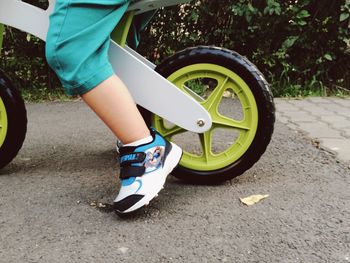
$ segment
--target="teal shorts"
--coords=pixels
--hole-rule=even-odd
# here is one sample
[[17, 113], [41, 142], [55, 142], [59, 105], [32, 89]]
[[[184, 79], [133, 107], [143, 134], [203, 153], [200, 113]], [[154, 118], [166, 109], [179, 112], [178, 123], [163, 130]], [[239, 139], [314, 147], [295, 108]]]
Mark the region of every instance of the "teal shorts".
[[[81, 95], [89, 91], [114, 74], [112, 67], [108, 59], [108, 52], [110, 41], [110, 35], [128, 8], [130, 0], [57, 0], [54, 10], [50, 17], [50, 25], [47, 37], [46, 46], [46, 58], [51, 68], [55, 71], [68, 95]], [[139, 32], [145, 25], [144, 20], [145, 17], [136, 17], [131, 28], [128, 40], [133, 48], [138, 44]], [[149, 22], [150, 14], [146, 14], [146, 20]]]

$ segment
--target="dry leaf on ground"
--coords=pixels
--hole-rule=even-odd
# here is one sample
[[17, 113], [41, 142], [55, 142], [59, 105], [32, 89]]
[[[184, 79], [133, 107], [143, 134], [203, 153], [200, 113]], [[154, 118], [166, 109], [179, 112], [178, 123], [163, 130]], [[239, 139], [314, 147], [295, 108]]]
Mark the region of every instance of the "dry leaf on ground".
[[268, 195], [254, 195], [244, 198], [240, 198], [240, 201], [244, 204], [248, 206], [254, 205], [255, 204], [261, 201], [261, 200], [266, 198], [270, 196]]

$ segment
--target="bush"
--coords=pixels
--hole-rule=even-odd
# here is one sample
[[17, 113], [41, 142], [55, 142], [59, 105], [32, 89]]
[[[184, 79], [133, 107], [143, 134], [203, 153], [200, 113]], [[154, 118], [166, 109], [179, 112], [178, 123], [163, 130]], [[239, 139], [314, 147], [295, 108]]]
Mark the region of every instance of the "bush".
[[[57, 93], [57, 91], [60, 86], [58, 79], [47, 64], [45, 59], [44, 44], [41, 40], [26, 33], [6, 26], [6, 28], [3, 47], [0, 58], [0, 68], [2, 68], [14, 83], [14, 85], [23, 91], [27, 98], [33, 98], [32, 92], [34, 95], [36, 100], [39, 93], [41, 98], [44, 94]], [[47, 7], [47, 1], [43, 0], [39, 1], [35, 0], [25, 1], [43, 8]]]
[[[215, 0], [198, 0], [184, 5], [160, 10], [143, 34], [139, 52], [157, 63], [166, 57], [183, 48], [198, 45], [215, 45], [225, 47], [236, 51], [248, 57], [265, 75], [273, 88], [275, 96], [322, 95], [329, 92], [350, 90], [350, 61], [349, 42], [350, 0], [327, 1], [323, 0], [265, 0]], [[59, 82], [47, 65], [44, 56], [44, 43], [22, 32], [8, 28], [5, 35], [4, 46], [0, 61], [0, 65], [10, 76], [15, 81], [15, 85], [30, 92], [38, 90], [49, 93], [58, 90]], [[43, 7], [48, 3], [43, 0], [39, 1], [30, 0], [30, 2]]]
[[350, 90], [350, 54], [346, 51], [349, 46], [350, 33], [349, 26], [350, 1], [303, 0], [299, 1], [290, 0], [286, 1], [269, 0], [265, 1], [258, 0], [220, 1], [201, 0], [181, 7], [174, 7], [168, 10], [161, 10], [152, 24], [144, 35], [144, 41], [140, 48], [141, 53], [145, 54], [152, 59], [159, 60], [182, 48], [201, 44], [222, 46], [236, 51], [246, 56], [258, 66], [272, 84], [274, 94], [278, 96], [283, 95], [306, 95], [317, 92], [322, 93], [326, 87], [331, 88], [341, 86]]

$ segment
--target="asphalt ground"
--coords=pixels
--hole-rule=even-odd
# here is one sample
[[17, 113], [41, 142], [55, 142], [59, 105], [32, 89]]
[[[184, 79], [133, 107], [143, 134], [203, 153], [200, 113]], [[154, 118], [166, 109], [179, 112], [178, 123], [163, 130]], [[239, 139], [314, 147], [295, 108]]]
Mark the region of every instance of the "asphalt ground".
[[[119, 185], [117, 178], [118, 170], [113, 136], [85, 105], [80, 102], [27, 104], [29, 122], [27, 138], [23, 147], [16, 159], [0, 173], [0, 262], [220, 262], [350, 262], [350, 171], [347, 165], [333, 155], [314, 146], [311, 139], [277, 121], [273, 138], [266, 152], [255, 166], [240, 177], [219, 186], [200, 186], [184, 184], [170, 176], [165, 188], [153, 203], [134, 217], [121, 218], [113, 213], [102, 212], [93, 203], [111, 202], [117, 193]], [[243, 205], [238, 198], [267, 193], [269, 197], [250, 207]]]

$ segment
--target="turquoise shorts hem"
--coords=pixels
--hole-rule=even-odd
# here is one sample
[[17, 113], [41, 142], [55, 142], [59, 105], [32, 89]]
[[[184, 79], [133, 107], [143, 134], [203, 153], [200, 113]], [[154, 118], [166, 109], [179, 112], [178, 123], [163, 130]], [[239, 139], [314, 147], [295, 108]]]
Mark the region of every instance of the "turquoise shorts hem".
[[72, 86], [68, 83], [63, 83], [63, 86], [67, 94], [71, 96], [78, 95], [82, 95], [86, 93], [94, 88], [113, 75], [114, 73], [112, 66], [108, 63], [102, 67], [94, 74], [84, 81], [80, 81], [82, 83], [77, 86]]

